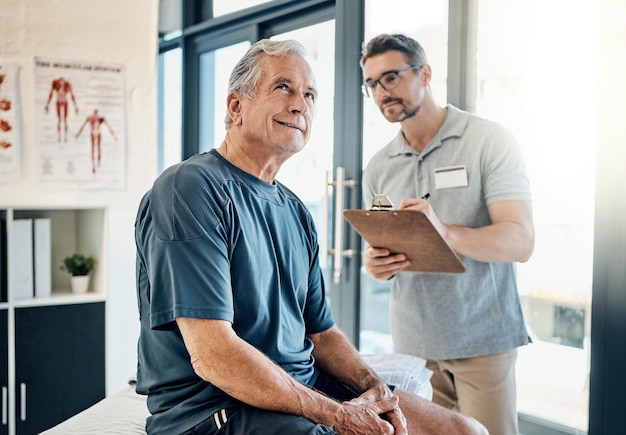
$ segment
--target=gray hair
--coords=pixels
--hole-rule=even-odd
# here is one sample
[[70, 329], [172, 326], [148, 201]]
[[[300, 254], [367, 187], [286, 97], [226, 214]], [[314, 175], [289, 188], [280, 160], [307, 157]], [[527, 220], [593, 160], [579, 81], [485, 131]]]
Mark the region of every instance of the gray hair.
[[427, 64], [428, 60], [424, 49], [417, 41], [405, 35], [399, 34], [382, 34], [373, 38], [368, 42], [363, 44], [360, 62], [360, 66], [363, 67], [367, 59], [376, 55], [382, 54], [388, 51], [394, 50], [402, 52], [406, 56], [407, 62], [411, 65], [420, 65]]
[[[260, 65], [260, 60], [264, 55], [275, 56], [283, 58], [291, 52], [304, 57], [306, 53], [304, 47], [300, 42], [293, 40], [278, 41], [266, 39], [262, 39], [252, 45], [235, 66], [229, 79], [228, 92], [237, 92], [247, 99], [251, 99], [255, 97], [257, 85], [262, 73], [262, 69]], [[225, 120], [225, 126], [227, 130], [233, 121], [227, 112]]]

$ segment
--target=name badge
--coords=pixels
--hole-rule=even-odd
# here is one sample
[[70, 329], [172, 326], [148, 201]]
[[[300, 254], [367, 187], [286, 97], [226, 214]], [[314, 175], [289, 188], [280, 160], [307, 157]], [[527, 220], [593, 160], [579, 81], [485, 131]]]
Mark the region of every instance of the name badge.
[[468, 187], [468, 181], [466, 165], [458, 165], [447, 167], [437, 168], [434, 170], [435, 180], [435, 185], [436, 189], [441, 189], [457, 187]]

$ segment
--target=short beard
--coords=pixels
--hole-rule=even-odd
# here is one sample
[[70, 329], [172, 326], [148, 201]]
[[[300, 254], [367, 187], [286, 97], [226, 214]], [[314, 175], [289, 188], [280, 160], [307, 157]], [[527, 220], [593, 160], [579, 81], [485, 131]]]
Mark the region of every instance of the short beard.
[[410, 110], [403, 110], [400, 117], [397, 122], [402, 122], [417, 115], [421, 108], [421, 105], [419, 105]]
[[[401, 122], [413, 117], [418, 114], [421, 108], [421, 104], [411, 109], [403, 108], [403, 109], [398, 119], [390, 122]], [[393, 101], [403, 104], [403, 101], [400, 99], [389, 99], [384, 101], [383, 100], [383, 104]], [[384, 115], [384, 110], [383, 113]]]

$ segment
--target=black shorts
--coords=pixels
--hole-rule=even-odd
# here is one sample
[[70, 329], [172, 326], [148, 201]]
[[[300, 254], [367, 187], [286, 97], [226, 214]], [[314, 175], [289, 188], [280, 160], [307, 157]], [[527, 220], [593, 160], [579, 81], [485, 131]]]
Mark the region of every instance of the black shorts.
[[[215, 434], [224, 435], [300, 435], [337, 434], [332, 428], [321, 424], [317, 424], [303, 417], [272, 411], [265, 410], [246, 405], [242, 405], [221, 410], [216, 412], [208, 418], [193, 428], [183, 433], [182, 435], [211, 435]], [[338, 401], [346, 401], [358, 396], [345, 386], [326, 374], [320, 373], [313, 389]]]

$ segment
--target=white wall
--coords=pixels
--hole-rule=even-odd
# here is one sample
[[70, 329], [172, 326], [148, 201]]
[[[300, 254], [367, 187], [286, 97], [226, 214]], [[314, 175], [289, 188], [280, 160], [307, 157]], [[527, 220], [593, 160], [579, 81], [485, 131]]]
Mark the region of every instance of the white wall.
[[[21, 178], [17, 183], [0, 183], [0, 207], [9, 206], [43, 207], [58, 206], [69, 207], [90, 205], [108, 206], [108, 295], [106, 319], [106, 360], [107, 394], [112, 394], [121, 389], [136, 369], [136, 341], [139, 331], [135, 290], [135, 251], [133, 233], [134, 217], [139, 200], [156, 176], [157, 144], [157, 34], [158, 0], [0, 0], [0, 62], [17, 62], [20, 66], [20, 83], [22, 127]], [[44, 189], [37, 180], [36, 164], [37, 154], [34, 129], [33, 56], [61, 59], [125, 64], [126, 122], [126, 188], [122, 190], [83, 190], [68, 188], [61, 190]]]

